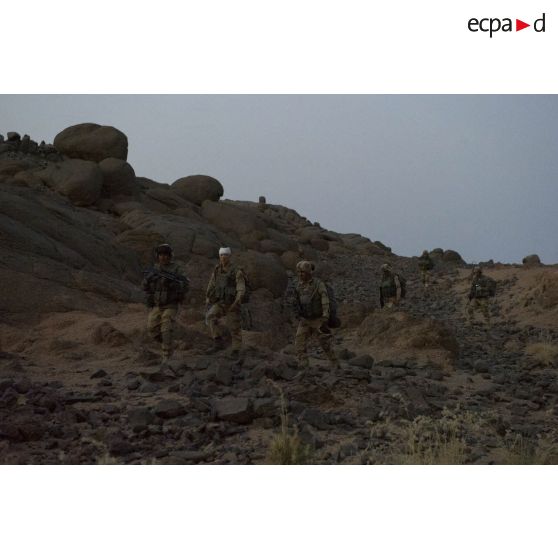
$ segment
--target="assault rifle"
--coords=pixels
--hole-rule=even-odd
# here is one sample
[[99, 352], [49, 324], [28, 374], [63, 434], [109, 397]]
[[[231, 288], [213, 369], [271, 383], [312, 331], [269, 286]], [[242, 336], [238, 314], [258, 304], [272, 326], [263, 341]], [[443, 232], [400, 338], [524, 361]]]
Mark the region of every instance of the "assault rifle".
[[160, 277], [179, 284], [181, 290], [186, 291], [189, 286], [189, 280], [187, 277], [164, 271], [155, 268], [151, 268], [143, 271], [145, 281], [148, 282], [155, 278]]

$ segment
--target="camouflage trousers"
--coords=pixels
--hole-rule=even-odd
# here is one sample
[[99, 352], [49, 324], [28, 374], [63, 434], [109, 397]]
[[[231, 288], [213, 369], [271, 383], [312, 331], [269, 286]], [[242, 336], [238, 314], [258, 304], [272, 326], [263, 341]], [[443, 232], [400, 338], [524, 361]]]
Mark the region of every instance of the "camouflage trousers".
[[164, 357], [170, 357], [173, 352], [173, 336], [175, 325], [175, 321], [178, 310], [178, 306], [160, 307], [155, 306], [148, 315], [148, 323], [147, 325], [149, 334], [154, 341], [161, 343], [162, 352]]
[[321, 318], [312, 320], [302, 318], [299, 323], [295, 337], [295, 351], [300, 365], [308, 366], [309, 363], [307, 354], [308, 342], [312, 337], [316, 337], [322, 349], [328, 358], [333, 363], [338, 363], [337, 358], [332, 348], [333, 335], [331, 333], [327, 334], [322, 333], [319, 329], [323, 321]]
[[485, 322], [489, 325], [491, 320], [490, 313], [490, 303], [488, 298], [473, 298], [470, 302], [467, 307], [467, 314], [468, 322], [472, 323], [474, 320], [477, 309], [482, 312]]
[[[212, 305], [207, 313], [206, 317], [211, 336], [214, 339], [222, 337], [226, 334], [226, 329], [230, 332], [232, 340], [232, 350], [240, 350], [242, 343], [241, 320], [241, 309], [239, 305], [231, 311], [225, 304], [216, 303]], [[221, 323], [224, 317], [225, 326]]]

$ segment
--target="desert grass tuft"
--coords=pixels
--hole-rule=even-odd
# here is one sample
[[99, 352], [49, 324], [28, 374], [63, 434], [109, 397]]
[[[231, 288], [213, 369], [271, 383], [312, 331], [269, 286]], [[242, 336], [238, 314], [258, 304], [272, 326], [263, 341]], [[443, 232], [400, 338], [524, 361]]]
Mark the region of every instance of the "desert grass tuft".
[[280, 432], [275, 435], [271, 441], [267, 454], [267, 461], [269, 464], [292, 465], [310, 464], [312, 460], [312, 449], [300, 439], [297, 429], [289, 427], [289, 419], [286, 402], [283, 391], [279, 386], [270, 380], [270, 382], [279, 393], [280, 397], [280, 409], [281, 427]]
[[539, 366], [550, 367], [558, 364], [558, 345], [550, 341], [540, 341], [542, 342], [532, 343], [526, 347], [525, 351]]

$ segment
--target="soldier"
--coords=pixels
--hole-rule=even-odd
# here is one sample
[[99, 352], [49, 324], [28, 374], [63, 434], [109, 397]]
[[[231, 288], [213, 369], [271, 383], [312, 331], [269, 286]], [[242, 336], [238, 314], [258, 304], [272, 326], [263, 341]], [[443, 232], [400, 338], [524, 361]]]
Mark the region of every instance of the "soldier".
[[183, 300], [188, 287], [188, 280], [183, 274], [179, 266], [172, 262], [173, 253], [171, 247], [167, 244], [162, 244], [155, 249], [157, 262], [152, 269], [146, 271], [142, 285], [146, 296], [146, 304], [151, 310], [148, 316], [148, 331], [153, 340], [161, 343], [163, 364], [173, 354], [173, 332], [179, 307]]
[[264, 212], [268, 207], [267, 202], [265, 196], [259, 196], [258, 205], [258, 207], [259, 211]]
[[434, 268], [434, 264], [427, 250], [424, 250], [422, 254], [418, 259], [418, 265], [420, 272], [421, 276], [421, 280], [424, 288], [428, 287], [429, 282], [431, 275], [430, 271]]
[[239, 356], [242, 344], [241, 325], [241, 306], [247, 290], [245, 273], [238, 267], [231, 263], [231, 249], [223, 246], [219, 251], [219, 261], [210, 278], [206, 293], [206, 302], [209, 306], [206, 319], [213, 342], [213, 347], [209, 352], [214, 353], [224, 349], [224, 337], [225, 331], [220, 322], [225, 317], [226, 327], [232, 336], [232, 347], [231, 356], [235, 358]]
[[472, 326], [476, 310], [480, 309], [483, 315], [486, 325], [490, 326], [491, 319], [490, 314], [490, 298], [495, 297], [496, 283], [492, 278], [484, 275], [480, 267], [475, 266], [471, 276], [472, 280], [468, 298], [467, 308], [468, 322]]
[[339, 370], [339, 362], [332, 348], [333, 335], [328, 325], [330, 314], [330, 302], [326, 286], [321, 280], [313, 277], [314, 265], [308, 261], [299, 261], [296, 267], [298, 278], [294, 287], [296, 304], [295, 309], [299, 322], [295, 338], [295, 349], [298, 359], [299, 369], [303, 370], [309, 366], [309, 360], [307, 354], [308, 341], [312, 336], [316, 336], [321, 347], [331, 363], [333, 370]]
[[399, 304], [401, 300], [405, 295], [405, 279], [400, 274], [393, 271], [392, 267], [385, 262], [381, 267], [382, 274], [380, 288], [380, 304], [381, 308], [387, 308], [391, 309]]

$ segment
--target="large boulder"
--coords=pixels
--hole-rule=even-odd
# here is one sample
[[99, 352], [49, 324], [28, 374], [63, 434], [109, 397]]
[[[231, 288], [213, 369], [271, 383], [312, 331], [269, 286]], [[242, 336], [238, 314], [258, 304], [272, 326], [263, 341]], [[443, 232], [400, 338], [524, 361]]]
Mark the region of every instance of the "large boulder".
[[524, 257], [522, 261], [523, 265], [528, 266], [537, 266], [541, 264], [541, 260], [537, 254], [533, 254], [525, 257]]
[[144, 263], [151, 258], [154, 246], [163, 242], [168, 242], [173, 248], [175, 258], [181, 260], [188, 260], [192, 254], [211, 256], [215, 257], [222, 242], [220, 234], [212, 227], [199, 221], [178, 215], [163, 215], [147, 212], [140, 209], [135, 209], [122, 215], [120, 221], [129, 228], [116, 237], [116, 241], [140, 254], [141, 259]]
[[323, 239], [322, 229], [320, 227], [312, 226], [302, 227], [296, 230], [296, 234], [300, 242], [309, 244], [313, 241], [318, 241]]
[[54, 140], [54, 147], [61, 153], [69, 157], [98, 162], [111, 157], [123, 160], [127, 160], [128, 146], [128, 141], [126, 135], [112, 126], [103, 126], [92, 123], [85, 123], [72, 126], [65, 129], [56, 136]]
[[94, 162], [75, 159], [70, 159], [58, 164], [49, 164], [47, 168], [35, 174], [49, 187], [61, 194], [67, 196], [74, 205], [81, 206], [88, 206], [94, 204], [99, 198], [101, 194], [103, 182], [103, 175], [98, 165]]
[[103, 194], [108, 197], [125, 196], [133, 196], [139, 193], [139, 185], [137, 184], [134, 169], [125, 161], [121, 159], [111, 157], [100, 161], [99, 166], [103, 176]]
[[8, 177], [12, 177], [19, 173], [28, 169], [32, 166], [27, 161], [21, 160], [5, 159], [0, 161], [0, 179], [4, 179]]
[[271, 292], [276, 298], [283, 295], [287, 286], [287, 275], [280, 259], [276, 256], [269, 254], [262, 254], [256, 251], [248, 250], [235, 256], [235, 261], [240, 265], [247, 275], [251, 288], [255, 289], [264, 288]]
[[176, 192], [190, 202], [201, 206], [204, 201], [208, 200], [216, 202], [223, 196], [224, 192], [223, 186], [217, 179], [204, 175], [193, 175], [177, 179], [172, 185]]
[[254, 245], [267, 236], [267, 230], [265, 222], [260, 216], [258, 212], [237, 206], [229, 202], [221, 202], [205, 201], [202, 205], [202, 217], [220, 229], [228, 233], [234, 234], [238, 238], [245, 237], [246, 245]]
[[292, 271], [292, 272], [296, 271], [296, 265], [301, 259], [298, 252], [292, 251], [286, 251], [281, 254], [280, 259], [284, 267], [288, 270]]
[[442, 257], [443, 261], [448, 263], [455, 264], [463, 264], [465, 263], [459, 253], [453, 250], [445, 250]]
[[439, 259], [443, 258], [444, 252], [445, 251], [441, 248], [435, 248], [429, 252], [430, 257], [437, 259]]
[[201, 210], [198, 206], [189, 202], [181, 196], [172, 188], [167, 185], [158, 185], [150, 188], [146, 190], [142, 197], [142, 203], [144, 207], [154, 212], [161, 213], [171, 213], [179, 215], [202, 222], [204, 221], [200, 214]]

